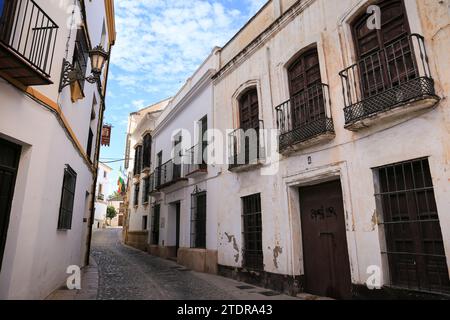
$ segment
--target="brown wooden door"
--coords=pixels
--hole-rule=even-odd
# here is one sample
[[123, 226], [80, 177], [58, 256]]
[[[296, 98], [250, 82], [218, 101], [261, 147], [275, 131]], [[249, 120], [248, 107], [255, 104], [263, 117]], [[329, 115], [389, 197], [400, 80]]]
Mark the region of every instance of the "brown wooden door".
[[336, 181], [299, 189], [300, 197], [301, 217], [305, 282], [305, 291], [312, 294], [340, 299], [347, 299], [351, 297], [351, 280], [349, 260], [341, 185], [339, 181]]
[[323, 93], [321, 85], [321, 78], [319, 60], [317, 48], [313, 48], [300, 55], [291, 65], [288, 70], [291, 102], [291, 110], [293, 125], [294, 128], [304, 125], [325, 116], [325, 112], [323, 100]]
[[372, 96], [406, 81], [417, 77], [417, 71], [415, 67], [415, 63], [412, 46], [408, 36], [410, 29], [403, 0], [385, 0], [378, 4], [381, 10], [381, 29], [368, 29], [367, 22], [371, 15], [366, 14], [362, 15], [353, 25], [353, 33], [359, 64], [358, 62], [360, 80], [363, 96], [368, 97]]
[[10, 214], [14, 191], [17, 171], [21, 151], [21, 147], [0, 138], [0, 269], [1, 271], [2, 260], [7, 237], [7, 233], [9, 224]]
[[[254, 89], [250, 89], [243, 94], [239, 100], [239, 113], [240, 129], [246, 131], [252, 129], [256, 130], [257, 134], [257, 140], [255, 145], [254, 141], [250, 141], [248, 137], [244, 136], [239, 136], [240, 142], [240, 152], [245, 152], [245, 163], [247, 164], [257, 159], [250, 159], [255, 154], [259, 159], [259, 129], [260, 125], [259, 114], [259, 107], [257, 89], [253, 88]], [[237, 154], [237, 150], [233, 150], [236, 152], [233, 154]], [[234, 143], [235, 148], [238, 146]]]
[[244, 93], [239, 100], [239, 110], [240, 128], [244, 130], [255, 129], [259, 127], [259, 111], [257, 89], [253, 88]]

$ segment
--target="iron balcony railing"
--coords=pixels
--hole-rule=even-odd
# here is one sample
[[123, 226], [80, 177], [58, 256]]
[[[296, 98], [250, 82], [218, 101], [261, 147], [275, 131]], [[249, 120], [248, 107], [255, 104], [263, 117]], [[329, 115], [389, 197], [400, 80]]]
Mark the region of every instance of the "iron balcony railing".
[[156, 186], [157, 189], [164, 187], [177, 182], [185, 178], [182, 171], [182, 164], [176, 164], [173, 159], [168, 161], [164, 164], [159, 167], [155, 170]]
[[203, 172], [207, 170], [207, 165], [204, 156], [205, 145], [203, 144], [198, 144], [187, 151], [185, 156], [184, 159], [185, 159], [184, 163], [185, 171], [186, 175], [190, 175], [197, 172]]
[[331, 115], [329, 88], [326, 84], [319, 83], [308, 88], [293, 96], [287, 101], [275, 108], [276, 109], [277, 125], [280, 131], [279, 144], [280, 152], [293, 145], [303, 142], [323, 134], [330, 133], [334, 133], [334, 127], [332, 118], [327, 115]]
[[365, 56], [351, 66], [340, 72], [343, 93], [345, 104], [345, 120], [348, 125], [378, 113], [392, 109], [404, 103], [428, 96], [436, 97], [435, 93], [434, 82], [431, 76], [428, 57], [423, 36], [416, 34], [412, 34], [401, 38], [377, 51]]
[[50, 78], [51, 71], [57, 36], [58, 27], [54, 21], [32, 0], [4, 0], [3, 8], [3, 12], [0, 17], [0, 43], [5, 46], [23, 59], [33, 68], [43, 74], [45, 77]]
[[244, 166], [253, 165], [257, 165], [265, 159], [265, 141], [264, 122], [260, 119], [258, 128], [252, 128], [247, 130], [241, 129], [237, 129], [230, 133], [228, 137], [229, 148], [228, 152], [229, 156], [229, 171]]

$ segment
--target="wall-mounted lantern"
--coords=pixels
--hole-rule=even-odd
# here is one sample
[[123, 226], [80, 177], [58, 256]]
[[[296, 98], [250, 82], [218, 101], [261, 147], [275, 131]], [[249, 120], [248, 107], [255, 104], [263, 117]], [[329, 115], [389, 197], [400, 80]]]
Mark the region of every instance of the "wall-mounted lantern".
[[89, 53], [91, 64], [91, 69], [92, 75], [86, 77], [73, 65], [68, 61], [64, 58], [63, 65], [60, 86], [59, 91], [61, 92], [63, 88], [77, 81], [85, 80], [92, 84], [93, 84], [99, 81], [105, 63], [109, 57], [108, 53], [107, 53], [100, 44], [93, 49]]

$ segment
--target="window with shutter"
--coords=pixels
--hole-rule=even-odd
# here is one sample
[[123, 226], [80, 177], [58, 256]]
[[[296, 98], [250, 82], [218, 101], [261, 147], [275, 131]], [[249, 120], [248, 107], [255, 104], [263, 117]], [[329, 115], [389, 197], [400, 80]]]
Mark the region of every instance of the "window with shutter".
[[293, 129], [300, 127], [316, 120], [325, 118], [324, 98], [323, 89], [321, 83], [321, 78], [318, 53], [317, 48], [312, 48], [301, 55], [294, 61], [288, 69], [290, 94], [291, 98], [291, 107], [292, 123]]

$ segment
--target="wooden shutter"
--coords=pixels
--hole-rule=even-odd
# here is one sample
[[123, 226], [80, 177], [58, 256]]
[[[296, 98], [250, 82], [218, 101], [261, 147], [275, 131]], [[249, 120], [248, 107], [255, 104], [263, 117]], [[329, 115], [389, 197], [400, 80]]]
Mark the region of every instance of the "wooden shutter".
[[313, 48], [305, 52], [294, 61], [288, 69], [289, 83], [291, 102], [291, 113], [293, 117], [293, 127], [296, 128], [316, 120], [325, 116], [325, 112], [323, 94], [323, 90], [321, 84], [321, 78], [319, 60], [317, 48]]

